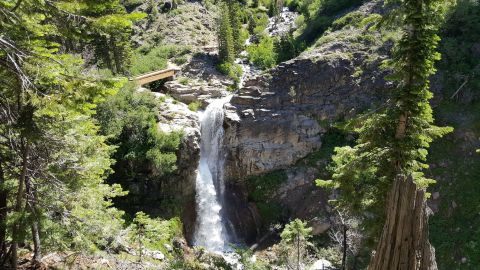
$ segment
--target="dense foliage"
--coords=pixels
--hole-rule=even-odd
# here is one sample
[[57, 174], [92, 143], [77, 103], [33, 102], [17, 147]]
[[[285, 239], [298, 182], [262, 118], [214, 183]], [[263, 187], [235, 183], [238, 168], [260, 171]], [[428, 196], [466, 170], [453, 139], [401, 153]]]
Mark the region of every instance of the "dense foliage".
[[273, 67], [277, 62], [277, 55], [275, 51], [274, 39], [269, 37], [263, 37], [258, 44], [253, 44], [247, 47], [248, 57], [250, 61], [255, 65], [263, 69], [267, 69]]
[[130, 182], [140, 186], [149, 181], [157, 181], [176, 170], [176, 154], [182, 134], [178, 132], [167, 133], [161, 132], [157, 126], [157, 119], [159, 102], [151, 92], [136, 92], [134, 84], [129, 84], [121, 89], [116, 95], [110, 97], [99, 106], [96, 118], [99, 120], [102, 134], [107, 136], [109, 144], [118, 146], [112, 156], [116, 162], [113, 166], [114, 173], [110, 175], [109, 181], [113, 183], [121, 183], [127, 190]]
[[[109, 244], [108, 239], [121, 227], [120, 212], [111, 207], [110, 198], [124, 194], [118, 185], [108, 186], [103, 181], [110, 169], [112, 147], [107, 145], [105, 137], [98, 135], [98, 129], [92, 117], [97, 104], [120, 87], [121, 81], [106, 78], [93, 71], [89, 72], [82, 70], [83, 61], [77, 57], [66, 53], [82, 46], [78, 41], [94, 42], [97, 34], [118, 30], [117, 26], [124, 30], [130, 26], [132, 17], [128, 16], [123, 17], [115, 12], [116, 1], [102, 2], [82, 1], [78, 3], [30, 0], [26, 1], [0, 1], [2, 34], [0, 38], [1, 122], [0, 156], [1, 206], [1, 255], [4, 262], [9, 255], [12, 267], [16, 268], [19, 245], [26, 242], [34, 245], [34, 261], [40, 261], [42, 242], [46, 248], [65, 249], [95, 249]], [[118, 49], [116, 71], [121, 72], [125, 62], [118, 54], [123, 52]], [[78, 22], [85, 22], [91, 27], [90, 32], [77, 30]]]

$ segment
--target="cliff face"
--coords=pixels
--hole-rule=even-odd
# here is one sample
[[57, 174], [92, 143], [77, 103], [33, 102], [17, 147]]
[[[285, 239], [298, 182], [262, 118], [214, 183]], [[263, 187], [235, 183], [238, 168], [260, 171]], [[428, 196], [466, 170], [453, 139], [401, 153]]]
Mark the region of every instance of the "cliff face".
[[[346, 119], [366, 110], [380, 105], [388, 95], [389, 83], [384, 81], [385, 72], [378, 67], [388, 51], [388, 44], [373, 32], [368, 31], [368, 23], [362, 28], [345, 27], [324, 36], [313, 48], [294, 59], [281, 64], [267, 73], [245, 82], [244, 87], [237, 92], [226, 107], [227, 115], [225, 122], [225, 147], [227, 151], [226, 173], [232, 190], [236, 195], [236, 209], [242, 201], [245, 208], [253, 208], [247, 198], [246, 178], [285, 168], [291, 173], [273, 194], [271, 199], [280, 205], [291, 209], [294, 214], [306, 218], [321, 212], [326, 198], [317, 195], [312, 181], [318, 176], [317, 168], [312, 168], [301, 174], [301, 182], [294, 176], [302, 170], [294, 166], [298, 161], [322, 147], [322, 139], [328, 128], [328, 124]], [[357, 10], [359, 16], [366, 18], [379, 10], [379, 3], [368, 3]], [[233, 219], [244, 222], [246, 218], [236, 215], [228, 215]], [[303, 212], [297, 210], [313, 208], [306, 204], [313, 204], [314, 208]], [[293, 196], [280, 196], [286, 190]], [[240, 231], [253, 231], [243, 228], [239, 228]], [[243, 224], [242, 226], [255, 226], [255, 224]], [[318, 196], [313, 200], [308, 199], [313, 196]]]
[[[380, 61], [386, 58], [386, 46], [370, 38], [362, 40], [363, 30], [348, 28], [333, 32], [326, 36], [325, 41], [330, 37], [332, 41], [321, 43], [315, 48], [290, 61], [281, 64], [267, 73], [245, 83], [245, 87], [239, 90], [232, 98], [227, 117], [226, 146], [229, 150], [228, 174], [232, 178], [241, 178], [285, 167], [294, 163], [321, 146], [321, 137], [326, 130], [322, 124], [348, 118], [377, 105], [387, 96], [389, 85], [384, 80], [385, 72], [379, 70]], [[370, 3], [360, 8], [358, 12], [370, 14], [378, 5]], [[380, 38], [371, 33], [371, 38]]]

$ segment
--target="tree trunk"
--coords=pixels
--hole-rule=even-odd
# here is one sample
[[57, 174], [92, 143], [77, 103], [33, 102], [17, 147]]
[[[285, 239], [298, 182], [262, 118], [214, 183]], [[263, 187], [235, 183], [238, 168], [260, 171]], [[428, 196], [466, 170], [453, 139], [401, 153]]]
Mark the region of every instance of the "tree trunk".
[[429, 209], [426, 205], [425, 194], [425, 190], [418, 188], [411, 177], [407, 178], [401, 175], [397, 176], [387, 199], [387, 214], [381, 237], [376, 250], [371, 259], [368, 270], [436, 270], [435, 252], [428, 239], [429, 234], [428, 229], [428, 221]]
[[[15, 212], [20, 213], [22, 212], [22, 208], [24, 193], [24, 189], [25, 181], [27, 174], [28, 157], [29, 153], [29, 148], [28, 141], [22, 138], [22, 169], [21, 174], [19, 180], [15, 204]], [[17, 253], [18, 243], [19, 233], [20, 235], [21, 224], [16, 220], [13, 225], [12, 234], [11, 259], [11, 264], [13, 269], [17, 269], [17, 263], [18, 257]]]
[[297, 270], [300, 270], [300, 237], [297, 233]]
[[118, 74], [122, 74], [123, 72], [122, 59], [122, 55], [121, 48], [118, 47], [116, 39], [113, 37], [110, 38], [110, 43], [112, 47], [114, 61], [116, 73]]
[[347, 227], [344, 223], [343, 225], [343, 249], [342, 266], [342, 270], [346, 270], [348, 268], [346, 268], [347, 250]]
[[405, 114], [401, 114], [399, 118], [399, 120], [397, 126], [395, 137], [397, 139], [402, 139], [405, 137], [407, 121], [407, 115]]
[[42, 258], [41, 253], [40, 231], [39, 224], [39, 223], [37, 219], [34, 221], [33, 222], [31, 227], [32, 233], [32, 235], [34, 246], [33, 262], [36, 264], [40, 263]]
[[[7, 190], [0, 188], [0, 263], [5, 258], [7, 253], [6, 242], [6, 228], [7, 206]], [[0, 186], [4, 187], [5, 179], [3, 169], [2, 160], [0, 156]]]
[[39, 264], [41, 260], [41, 252], [40, 231], [40, 227], [39, 222], [40, 218], [37, 211], [37, 207], [36, 198], [37, 198], [36, 193], [30, 182], [27, 176], [25, 183], [25, 187], [27, 196], [26, 205], [25, 207], [29, 210], [33, 218], [31, 226], [32, 240], [33, 240], [34, 248], [33, 261], [35, 265]]

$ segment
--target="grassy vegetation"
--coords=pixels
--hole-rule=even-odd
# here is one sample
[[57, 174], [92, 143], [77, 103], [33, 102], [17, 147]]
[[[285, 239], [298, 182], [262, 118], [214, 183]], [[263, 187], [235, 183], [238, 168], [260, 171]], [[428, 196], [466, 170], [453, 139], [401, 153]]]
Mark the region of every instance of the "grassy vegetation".
[[188, 108], [192, 111], [196, 112], [197, 111], [201, 108], [202, 103], [199, 101], [194, 101], [188, 104]]
[[[430, 220], [430, 236], [432, 243], [436, 249], [437, 262], [440, 269], [473, 269], [480, 264], [480, 192], [478, 179], [480, 174], [480, 154], [475, 153], [475, 149], [478, 144], [478, 139], [480, 135], [480, 103], [468, 105], [447, 102], [437, 107], [436, 118], [445, 123], [455, 127], [455, 133], [433, 144], [430, 151], [429, 163], [434, 164], [429, 171], [430, 176], [437, 180], [437, 184], [431, 189], [440, 193], [440, 204], [439, 211]], [[462, 258], [466, 258], [466, 262], [462, 264]]]
[[233, 63], [235, 64], [233, 64], [226, 62], [227, 63], [223, 63], [217, 66], [217, 69], [222, 73], [226, 75], [232, 79], [235, 83], [236, 86], [240, 81], [243, 71], [240, 65]]
[[180, 77], [178, 80], [179, 83], [183, 85], [188, 85], [190, 81], [190, 78], [186, 77]]
[[163, 45], [165, 46], [159, 46], [151, 49], [142, 47], [134, 51], [132, 62], [131, 66], [129, 70], [132, 75], [137, 75], [157, 70], [166, 68], [168, 64], [168, 61], [176, 62], [177, 63], [185, 61], [185, 56], [191, 52], [191, 48], [186, 46]]
[[311, 1], [302, 1], [298, 9], [302, 15], [303, 18], [298, 20], [303, 24], [299, 25], [301, 34], [300, 33], [299, 38], [309, 44], [316, 40], [319, 37], [330, 27], [340, 13], [349, 8], [358, 6], [364, 2], [363, 0], [315, 0]]

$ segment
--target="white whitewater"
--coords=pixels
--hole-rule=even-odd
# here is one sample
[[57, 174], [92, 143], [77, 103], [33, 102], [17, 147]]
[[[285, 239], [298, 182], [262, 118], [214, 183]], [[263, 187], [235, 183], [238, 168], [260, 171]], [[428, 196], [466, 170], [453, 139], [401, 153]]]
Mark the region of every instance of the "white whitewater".
[[231, 96], [213, 101], [208, 105], [205, 111], [200, 113], [201, 137], [199, 169], [197, 169], [196, 188], [197, 222], [194, 237], [194, 244], [197, 246], [203, 246], [208, 250], [214, 252], [224, 252], [228, 250], [225, 226], [222, 220], [221, 212], [223, 200], [223, 193], [225, 188], [223, 176], [223, 171], [225, 159], [222, 149], [224, 132], [223, 125], [224, 114], [223, 105], [229, 101]]

